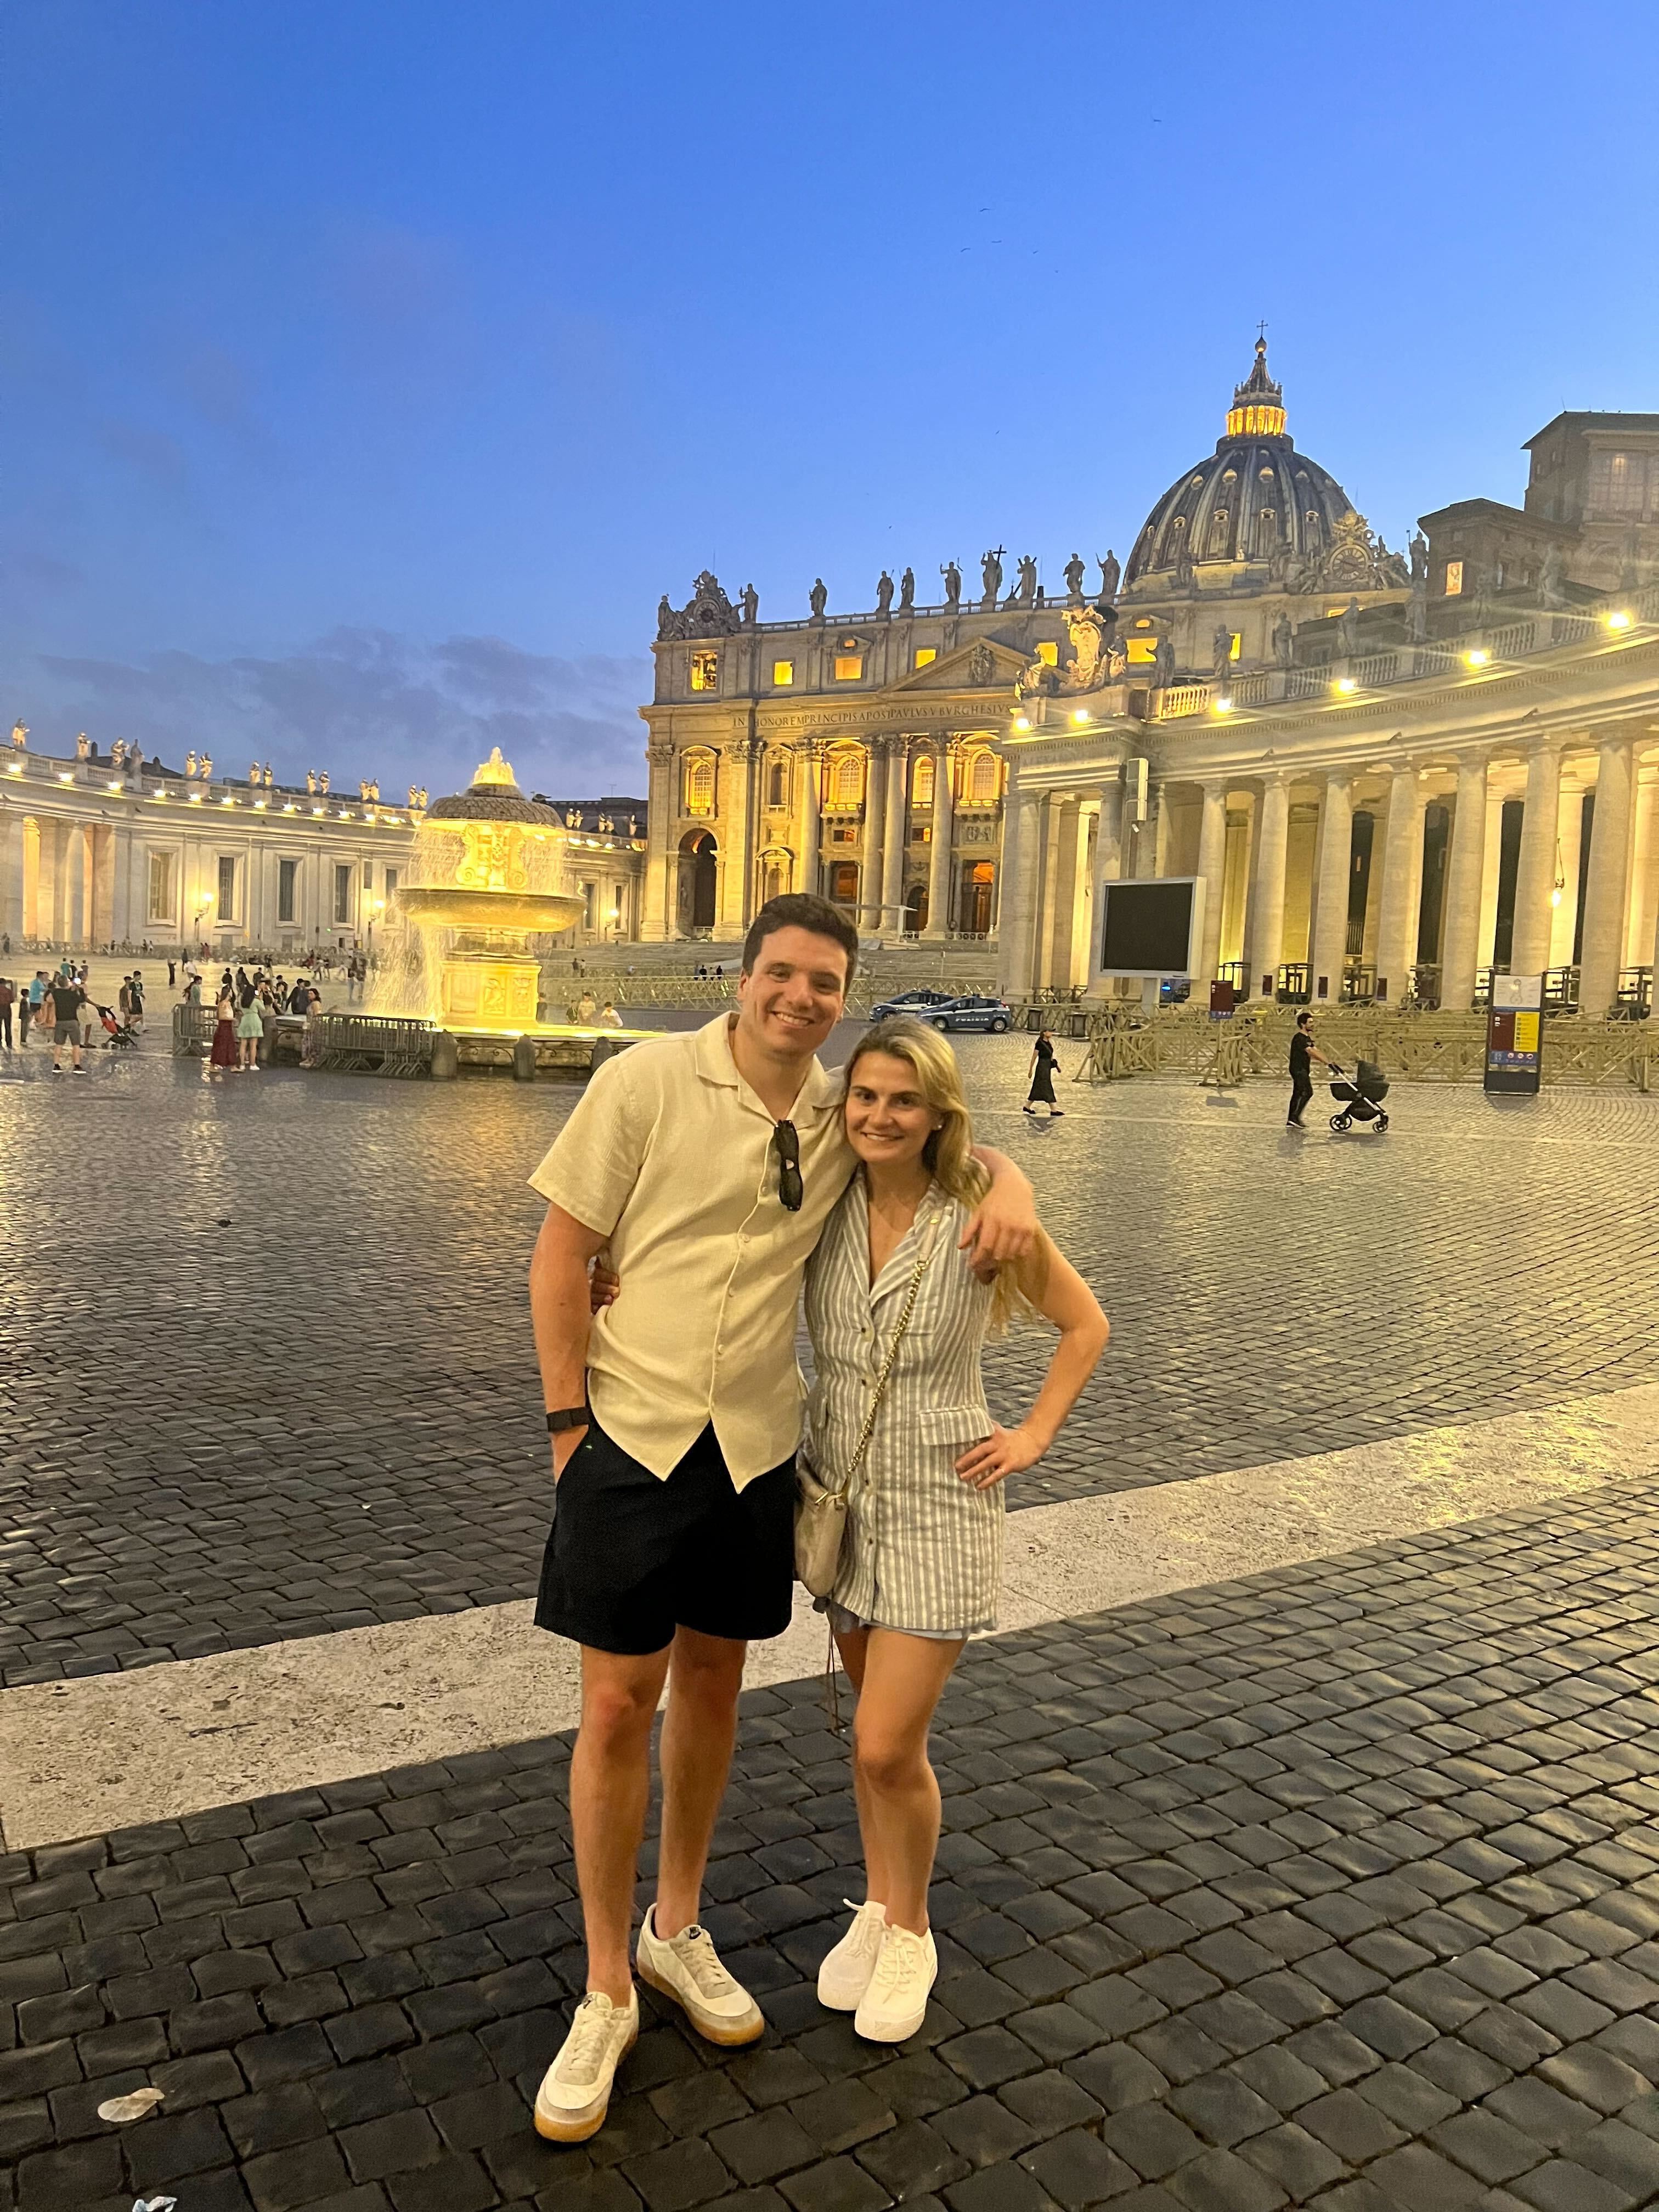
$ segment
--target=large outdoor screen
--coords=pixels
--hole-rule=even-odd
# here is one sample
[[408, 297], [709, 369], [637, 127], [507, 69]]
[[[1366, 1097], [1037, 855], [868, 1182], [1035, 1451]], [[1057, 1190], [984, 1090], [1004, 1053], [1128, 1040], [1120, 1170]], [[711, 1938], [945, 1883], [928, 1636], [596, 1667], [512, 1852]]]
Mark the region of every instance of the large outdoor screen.
[[1101, 969], [1109, 974], [1170, 976], [1188, 974], [1194, 888], [1193, 878], [1113, 881], [1103, 883], [1104, 911], [1102, 926]]

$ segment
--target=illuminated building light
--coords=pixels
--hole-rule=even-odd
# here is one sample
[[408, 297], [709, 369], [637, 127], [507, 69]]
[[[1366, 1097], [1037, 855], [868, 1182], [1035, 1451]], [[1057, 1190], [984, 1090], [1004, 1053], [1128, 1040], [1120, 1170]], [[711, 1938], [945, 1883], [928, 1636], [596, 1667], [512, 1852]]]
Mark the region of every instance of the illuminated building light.
[[1621, 631], [1629, 628], [1633, 618], [1627, 611], [1619, 610], [1607, 612], [1603, 618], [1605, 624], [1610, 630]]
[[1337, 680], [1334, 686], [1336, 691], [1345, 695], [1353, 693], [1358, 688], [1357, 680], [1351, 677], [1344, 677]]
[[1466, 652], [1463, 657], [1468, 665], [1473, 669], [1483, 667], [1488, 665], [1492, 657], [1490, 652], [1484, 648], [1476, 647]]
[[1016, 731], [1024, 732], [1029, 731], [1031, 726], [1029, 718], [1023, 716], [1016, 716], [1012, 724]]
[[1224, 714], [1232, 711], [1233, 702], [1231, 696], [1224, 696], [1214, 700], [1213, 704], [1216, 712]]
[[1073, 710], [1072, 717], [1073, 723], [1079, 725], [1086, 725], [1091, 720], [1090, 711], [1084, 709]]

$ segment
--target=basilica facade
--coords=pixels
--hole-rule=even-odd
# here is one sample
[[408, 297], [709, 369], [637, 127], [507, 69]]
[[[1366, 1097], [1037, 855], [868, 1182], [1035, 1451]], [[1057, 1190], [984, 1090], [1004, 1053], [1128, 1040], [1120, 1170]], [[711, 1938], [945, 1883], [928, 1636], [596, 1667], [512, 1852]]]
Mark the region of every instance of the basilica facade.
[[649, 832], [641, 936], [736, 938], [763, 900], [785, 888], [817, 890], [879, 939], [994, 939], [1004, 988], [1103, 990], [1094, 923], [1102, 880], [1118, 876], [1197, 875], [1206, 889], [1193, 980], [1230, 979], [1243, 996], [1471, 1005], [1492, 967], [1553, 973], [1556, 1004], [1633, 1007], [1651, 987], [1659, 879], [1659, 416], [1563, 415], [1531, 441], [1533, 471], [1522, 507], [1480, 499], [1433, 511], [1404, 552], [1383, 545], [1332, 474], [1297, 451], [1261, 341], [1212, 451], [1175, 480], [1133, 540], [1127, 562], [1068, 561], [1051, 593], [1033, 557], [984, 553], [975, 593], [954, 561], [941, 565], [943, 598], [919, 605], [913, 571], [879, 578], [873, 611], [833, 617], [820, 579], [800, 620], [763, 622], [752, 589], [733, 602], [706, 572], [685, 606], [659, 605], [649, 744]]

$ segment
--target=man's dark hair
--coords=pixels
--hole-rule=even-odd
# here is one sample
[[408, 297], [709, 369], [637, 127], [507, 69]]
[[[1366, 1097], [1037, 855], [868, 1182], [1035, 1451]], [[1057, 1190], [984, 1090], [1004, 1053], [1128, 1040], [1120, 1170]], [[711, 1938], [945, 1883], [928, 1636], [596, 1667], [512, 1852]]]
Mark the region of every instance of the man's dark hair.
[[1299, 1012], [1296, 1018], [1297, 1028], [1305, 1027], [1311, 1018], [1311, 1013], [1309, 1010]]
[[797, 927], [832, 940], [841, 946], [846, 954], [846, 985], [850, 987], [857, 962], [858, 939], [856, 930], [836, 907], [811, 893], [787, 893], [769, 900], [757, 911], [744, 939], [741, 963], [743, 973], [751, 975], [766, 937], [787, 927]]

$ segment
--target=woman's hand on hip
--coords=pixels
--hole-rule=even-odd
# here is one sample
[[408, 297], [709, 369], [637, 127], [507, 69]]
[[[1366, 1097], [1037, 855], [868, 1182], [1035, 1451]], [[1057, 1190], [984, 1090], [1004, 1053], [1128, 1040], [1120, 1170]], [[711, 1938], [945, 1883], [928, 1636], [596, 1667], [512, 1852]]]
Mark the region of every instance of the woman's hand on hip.
[[1030, 1430], [1022, 1425], [1009, 1430], [994, 1423], [991, 1436], [973, 1446], [955, 1462], [956, 1471], [965, 1484], [981, 1490], [990, 1488], [1012, 1474], [1028, 1468], [1041, 1457], [1043, 1447]]

